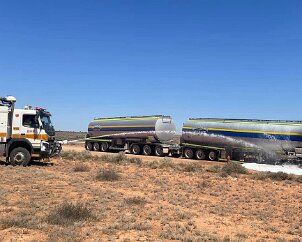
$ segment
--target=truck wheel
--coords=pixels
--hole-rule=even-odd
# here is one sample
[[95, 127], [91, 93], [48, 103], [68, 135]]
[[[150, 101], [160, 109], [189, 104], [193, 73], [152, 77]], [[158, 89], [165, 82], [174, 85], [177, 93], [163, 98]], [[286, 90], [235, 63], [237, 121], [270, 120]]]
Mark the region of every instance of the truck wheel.
[[101, 151], [104, 152], [108, 151], [109, 147], [108, 143], [101, 143], [100, 148]]
[[20, 147], [13, 149], [11, 153], [10, 154], [9, 159], [10, 157], [10, 162], [13, 166], [18, 165], [27, 166], [31, 159], [31, 157], [30, 153], [27, 149]]
[[185, 158], [189, 159], [193, 159], [194, 153], [192, 149], [191, 148], [187, 148], [184, 150], [184, 154]]
[[210, 151], [208, 154], [208, 159], [211, 161], [215, 161], [217, 159], [217, 155], [215, 151]]
[[200, 160], [204, 160], [206, 158], [206, 154], [205, 153], [202, 149], [198, 149], [195, 154], [197, 159]]
[[143, 148], [143, 154], [149, 156], [152, 154], [152, 150], [151, 146], [147, 145], [144, 145]]
[[135, 155], [139, 155], [141, 150], [140, 146], [136, 144], [135, 144], [133, 145], [132, 145], [131, 149], [131, 153]]
[[160, 146], [156, 146], [155, 149], [155, 155], [158, 156], [162, 157], [164, 155], [163, 152], [163, 148]]
[[94, 143], [93, 146], [93, 150], [95, 151], [99, 151], [100, 147], [99, 143]]
[[93, 146], [91, 142], [88, 142], [86, 145], [86, 150], [92, 151], [93, 150]]

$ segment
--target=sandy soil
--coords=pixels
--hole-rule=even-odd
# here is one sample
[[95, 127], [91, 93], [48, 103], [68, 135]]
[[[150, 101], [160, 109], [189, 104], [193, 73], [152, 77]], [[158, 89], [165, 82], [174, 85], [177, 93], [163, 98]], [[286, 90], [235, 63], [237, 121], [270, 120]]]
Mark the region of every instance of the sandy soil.
[[[0, 241], [172, 241], [176, 240], [183, 241], [302, 241], [302, 193], [301, 184], [293, 181], [261, 181], [252, 179], [250, 175], [241, 175], [237, 177], [222, 177], [215, 173], [206, 170], [214, 163], [174, 159], [173, 162], [183, 162], [197, 164], [203, 171], [189, 172], [179, 171], [169, 168], [152, 169], [146, 165], [128, 164], [117, 164], [96, 160], [77, 160], [75, 154], [75, 160], [53, 159], [53, 165], [45, 165], [38, 163], [25, 167], [0, 166]], [[69, 224], [57, 225], [48, 222], [48, 214], [66, 201], [76, 204], [82, 204], [89, 208], [92, 214], [90, 219]], [[116, 181], [102, 181], [95, 179], [101, 168], [115, 171], [121, 177]], [[87, 170], [82, 172], [75, 172], [74, 168], [80, 164], [85, 164]], [[64, 146], [65, 151], [77, 150], [82, 151], [83, 147], [73, 146]], [[140, 156], [144, 164], [160, 158]], [[103, 154], [92, 152], [98, 155]]]

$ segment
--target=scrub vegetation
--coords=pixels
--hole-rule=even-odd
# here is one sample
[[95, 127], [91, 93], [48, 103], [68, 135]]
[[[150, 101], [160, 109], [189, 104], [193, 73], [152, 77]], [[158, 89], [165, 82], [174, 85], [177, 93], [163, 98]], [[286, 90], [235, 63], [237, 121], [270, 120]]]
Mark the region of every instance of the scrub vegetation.
[[246, 170], [239, 163], [225, 163], [127, 155], [123, 153], [112, 154], [97, 152], [84, 152], [81, 146], [64, 146], [65, 150], [59, 158], [53, 160], [53, 165], [45, 166], [34, 164], [29, 167], [2, 166], [0, 170], [0, 241], [93, 241], [97, 238], [102, 238], [102, 241], [299, 241], [302, 236], [302, 211], [300, 207], [302, 202], [301, 177], [277, 173], [254, 173]]

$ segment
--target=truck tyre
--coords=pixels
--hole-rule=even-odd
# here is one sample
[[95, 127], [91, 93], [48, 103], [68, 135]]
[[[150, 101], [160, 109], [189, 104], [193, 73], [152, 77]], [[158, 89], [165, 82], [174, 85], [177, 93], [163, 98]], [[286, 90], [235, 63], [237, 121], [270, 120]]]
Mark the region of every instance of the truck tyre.
[[185, 158], [189, 159], [193, 159], [194, 155], [194, 153], [192, 149], [190, 148], [185, 148], [184, 153]]
[[99, 142], [98, 144], [97, 142], [93, 144], [93, 150], [95, 151], [99, 151], [100, 147]]
[[197, 159], [200, 160], [204, 160], [206, 158], [206, 154], [205, 153], [202, 149], [198, 149], [195, 154]]
[[139, 155], [141, 150], [140, 146], [136, 144], [135, 144], [133, 145], [132, 145], [131, 149], [131, 153], [135, 155]]
[[108, 151], [109, 147], [109, 144], [107, 143], [101, 143], [100, 148], [101, 151], [104, 152]]
[[14, 166], [18, 165], [27, 166], [29, 163], [31, 159], [31, 155], [29, 151], [26, 149], [22, 147], [18, 147], [18, 148], [13, 149], [10, 154], [9, 159], [10, 157], [10, 163]]
[[93, 150], [93, 146], [91, 142], [88, 142], [86, 145], [86, 150], [92, 151]]
[[164, 156], [163, 152], [163, 148], [160, 146], [156, 146], [155, 149], [155, 154], [156, 156], [160, 156], [160, 157]]
[[143, 154], [147, 156], [153, 155], [152, 154], [152, 150], [151, 146], [147, 145], [144, 145], [143, 148]]
[[208, 155], [208, 159], [211, 161], [215, 161], [217, 158], [217, 153], [214, 151], [209, 151]]

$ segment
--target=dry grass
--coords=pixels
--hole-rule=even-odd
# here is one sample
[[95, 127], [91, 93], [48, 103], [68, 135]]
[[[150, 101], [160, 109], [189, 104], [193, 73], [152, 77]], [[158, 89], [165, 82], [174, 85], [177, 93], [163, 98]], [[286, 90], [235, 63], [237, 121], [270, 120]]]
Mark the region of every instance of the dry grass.
[[[42, 166], [20, 167], [2, 166], [0, 170], [0, 240], [13, 241], [93, 241], [99, 238], [103, 241], [167, 241], [171, 240], [186, 241], [298, 241], [302, 235], [301, 185], [298, 176], [294, 178], [281, 176], [278, 181], [267, 178], [258, 181], [252, 173], [235, 176], [233, 168], [230, 176], [221, 178], [222, 163], [215, 167], [210, 162], [182, 161], [175, 159], [142, 158], [138, 160], [131, 160], [130, 156], [122, 154], [110, 154], [105, 156], [101, 153], [91, 152], [80, 154], [71, 152], [66, 158], [55, 160], [53, 166]], [[75, 173], [74, 168], [80, 164], [88, 165], [90, 169], [84, 172]], [[118, 180], [111, 178], [118, 175]], [[100, 180], [95, 178], [100, 174]], [[66, 201], [71, 202], [64, 206]]]

